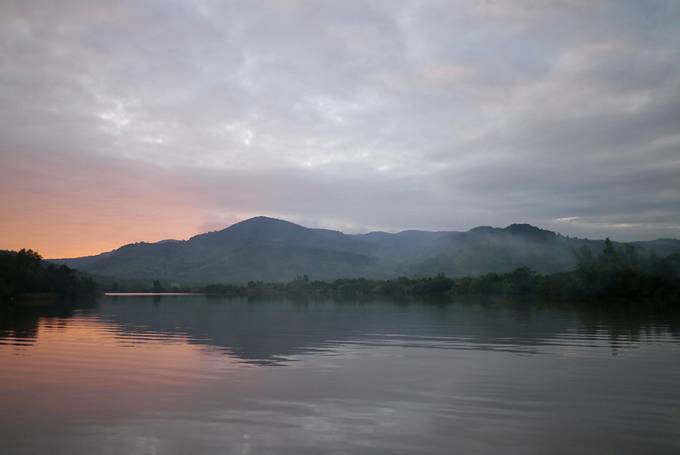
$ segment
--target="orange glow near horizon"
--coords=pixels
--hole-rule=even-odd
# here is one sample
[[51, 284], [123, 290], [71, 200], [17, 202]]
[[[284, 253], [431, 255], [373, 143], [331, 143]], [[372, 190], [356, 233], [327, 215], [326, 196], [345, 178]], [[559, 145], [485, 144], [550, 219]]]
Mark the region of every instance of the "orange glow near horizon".
[[204, 218], [184, 204], [173, 203], [157, 195], [145, 195], [136, 200], [121, 201], [111, 198], [102, 198], [95, 202], [64, 197], [63, 202], [53, 195], [33, 194], [26, 198], [4, 200], [1, 207], [5, 216], [0, 226], [0, 249], [17, 250], [23, 248], [30, 248], [37, 251], [45, 258], [66, 258], [97, 254], [117, 248], [125, 244], [143, 241], [151, 242], [170, 238], [184, 239], [201, 232], [201, 228], [195, 221]]
[[126, 244], [144, 241], [151, 242], [167, 239], [185, 239], [197, 234], [226, 227], [247, 217], [247, 214], [219, 210], [211, 201], [204, 188], [198, 188], [171, 169], [120, 159], [89, 158], [84, 162], [77, 163], [67, 155], [44, 158], [39, 166], [35, 166], [35, 157], [17, 154], [5, 166], [0, 184], [0, 250], [33, 249], [46, 258], [66, 258], [93, 255], [112, 250]]
[[[70, 206], [70, 207], [58, 206], [39, 199], [32, 199], [28, 207], [23, 208], [3, 206], [2, 211], [8, 215], [0, 224], [0, 250], [18, 250], [24, 248], [35, 250], [45, 258], [68, 258], [94, 255], [113, 250], [127, 244], [139, 242], [154, 242], [167, 239], [183, 240], [210, 230], [222, 229], [244, 218], [240, 216], [229, 216], [213, 221], [204, 213], [185, 207], [168, 204], [158, 204], [154, 201], [140, 200], [135, 207], [127, 207], [119, 212], [104, 200], [97, 209]], [[146, 204], [158, 207], [143, 215]]]
[[[32, 220], [24, 219], [1, 228], [2, 242], [0, 249], [5, 250], [33, 249], [46, 259], [69, 258], [87, 256], [98, 254], [116, 249], [126, 244], [138, 242], [154, 242], [170, 238], [181, 240], [199, 233], [197, 229], [179, 225], [170, 226], [166, 225], [157, 227], [149, 226], [132, 229], [122, 221], [111, 225], [92, 225], [81, 231], [69, 226], [53, 226], [49, 221], [45, 223], [46, 229], [42, 225], [32, 224]], [[43, 218], [39, 222], [46, 222]]]

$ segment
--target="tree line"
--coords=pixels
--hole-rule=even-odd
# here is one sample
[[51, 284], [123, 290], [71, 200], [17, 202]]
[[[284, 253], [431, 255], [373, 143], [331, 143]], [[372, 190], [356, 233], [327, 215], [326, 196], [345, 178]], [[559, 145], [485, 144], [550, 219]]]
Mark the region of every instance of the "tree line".
[[[342, 298], [375, 297], [436, 297], [452, 298], [458, 296], [481, 295], [510, 296], [516, 295], [561, 298], [609, 299], [618, 298], [658, 300], [680, 302], [680, 253], [663, 258], [643, 252], [629, 245], [616, 246], [607, 238], [602, 253], [596, 254], [586, 248], [576, 252], [577, 264], [573, 271], [544, 275], [523, 266], [507, 273], [489, 273], [478, 276], [451, 278], [442, 274], [426, 277], [405, 277], [383, 280], [361, 278], [351, 279], [338, 279], [331, 282], [312, 280], [305, 274], [287, 283], [252, 281], [244, 285], [230, 284], [215, 284], [204, 286], [192, 286], [174, 290], [201, 292], [211, 295], [256, 297], [298, 296]], [[22, 294], [47, 293], [61, 297], [74, 298], [94, 295], [98, 288], [92, 279], [64, 265], [58, 266], [47, 262], [35, 251], [23, 249], [19, 251], [0, 251], [0, 299], [8, 301]], [[164, 291], [160, 281], [155, 280], [150, 291], [159, 292]], [[118, 290], [118, 284], [114, 283], [111, 290]]]
[[608, 299], [619, 298], [680, 301], [680, 253], [662, 259], [652, 254], [645, 254], [629, 245], [617, 247], [607, 238], [603, 251], [598, 256], [586, 248], [576, 252], [577, 264], [573, 271], [546, 275], [540, 274], [526, 267], [518, 268], [508, 273], [489, 273], [473, 277], [449, 278], [442, 274], [431, 277], [402, 277], [390, 280], [354, 279], [340, 279], [330, 282], [312, 281], [305, 275], [287, 283], [250, 282], [246, 285], [220, 284], [209, 285], [200, 290], [208, 294], [235, 296], [281, 296], [300, 295], [330, 297], [407, 297], [489, 295], [504, 296], [520, 295], [559, 298]]
[[21, 295], [30, 294], [51, 294], [63, 298], [76, 298], [94, 295], [96, 291], [96, 286], [92, 279], [79, 273], [75, 270], [63, 265], [59, 266], [45, 262], [38, 253], [29, 249], [23, 249], [19, 251], [0, 251], [0, 301], [10, 301]]

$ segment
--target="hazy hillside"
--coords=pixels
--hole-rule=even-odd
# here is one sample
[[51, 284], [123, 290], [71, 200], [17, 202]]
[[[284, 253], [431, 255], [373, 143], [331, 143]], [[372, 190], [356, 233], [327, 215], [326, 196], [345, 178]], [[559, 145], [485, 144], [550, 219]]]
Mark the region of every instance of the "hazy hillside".
[[[527, 266], [544, 273], [570, 270], [575, 262], [574, 250], [584, 247], [599, 251], [603, 242], [570, 238], [526, 224], [514, 224], [505, 228], [479, 227], [466, 232], [403, 231], [395, 234], [379, 232], [349, 236], [338, 231], [306, 228], [286, 221], [263, 217], [257, 217], [233, 225], [223, 230], [195, 236], [185, 241], [174, 240], [126, 245], [114, 251], [82, 258], [54, 260], [97, 276], [125, 280], [160, 280], [165, 284], [213, 283], [222, 282], [243, 283], [249, 281], [287, 281], [305, 273], [311, 279], [328, 280], [353, 277], [386, 278], [404, 275], [430, 275], [442, 272], [450, 276], [474, 275], [489, 272], [507, 272], [521, 266]], [[662, 256], [680, 251], [680, 240], [663, 239], [650, 242], [635, 242], [635, 246]]]

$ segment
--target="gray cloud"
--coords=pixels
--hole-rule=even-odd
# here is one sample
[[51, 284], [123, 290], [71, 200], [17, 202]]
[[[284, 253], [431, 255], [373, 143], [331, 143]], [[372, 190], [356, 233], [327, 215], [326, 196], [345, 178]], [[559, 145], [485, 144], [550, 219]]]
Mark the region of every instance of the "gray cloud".
[[[91, 177], [108, 168], [128, 175], [118, 177], [128, 191], [151, 184], [195, 207], [195, 228], [216, 228], [244, 216], [265, 213], [316, 225], [354, 230], [414, 228], [466, 229], [479, 224], [503, 225], [522, 220], [571, 234], [629, 239], [680, 236], [680, 161], [680, 6], [675, 2], [442, 2], [438, 1], [312, 2], [307, 1], [68, 2], [17, 1], [4, 4], [0, 40], [0, 186], [3, 204], [32, 197], [26, 185], [16, 185], [16, 174], [39, 167], [56, 177], [41, 184], [56, 194], [71, 181], [96, 184]], [[122, 187], [113, 175], [97, 196], [112, 199]]]

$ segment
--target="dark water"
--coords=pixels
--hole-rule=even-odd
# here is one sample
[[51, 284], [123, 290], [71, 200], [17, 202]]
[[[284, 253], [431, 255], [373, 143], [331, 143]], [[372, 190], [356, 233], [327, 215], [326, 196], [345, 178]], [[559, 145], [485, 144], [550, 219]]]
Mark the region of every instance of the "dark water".
[[217, 300], [201, 296], [145, 297], [107, 297], [82, 308], [27, 308], [0, 311], [0, 453], [101, 454], [227, 454], [406, 453], [429, 454], [676, 454], [680, 453], [680, 325], [676, 314], [584, 309], [576, 307], [502, 302], [470, 302], [447, 305], [382, 302], [359, 303]]

